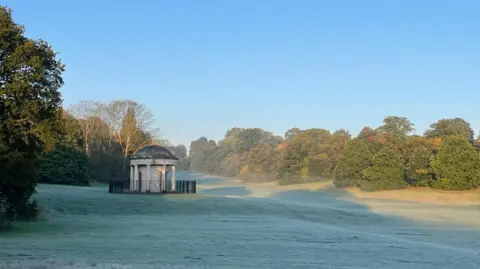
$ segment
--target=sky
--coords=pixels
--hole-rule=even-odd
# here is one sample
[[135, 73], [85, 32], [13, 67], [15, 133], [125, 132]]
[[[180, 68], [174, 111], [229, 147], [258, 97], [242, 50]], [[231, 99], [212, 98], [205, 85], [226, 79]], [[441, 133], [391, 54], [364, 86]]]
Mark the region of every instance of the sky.
[[477, 133], [480, 127], [480, 1], [406, 0], [378, 1], [314, 0], [153, 0], [122, 1], [8, 0], [2, 2], [13, 10], [14, 19], [25, 26], [28, 37], [44, 39], [57, 51], [66, 68], [64, 75], [65, 84], [61, 89], [65, 108], [82, 100], [110, 101], [117, 99], [132, 99], [149, 107], [155, 116], [155, 127], [160, 129], [162, 136], [175, 144], [188, 144], [202, 135], [218, 141], [232, 127], [259, 127], [280, 135], [290, 128], [322, 128], [333, 130], [345, 128], [355, 135], [365, 126], [380, 126], [385, 116], [405, 116], [414, 123], [419, 134], [440, 118], [461, 117], [470, 122]]

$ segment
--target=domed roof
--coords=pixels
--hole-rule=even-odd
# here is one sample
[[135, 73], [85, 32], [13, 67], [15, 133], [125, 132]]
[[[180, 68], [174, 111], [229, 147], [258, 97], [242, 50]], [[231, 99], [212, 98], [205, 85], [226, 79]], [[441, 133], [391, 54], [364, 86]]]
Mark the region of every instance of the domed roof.
[[131, 156], [131, 159], [169, 159], [178, 160], [179, 158], [177, 157], [164, 147], [156, 145], [150, 145], [152, 146], [147, 146], [143, 148], [136, 153]]

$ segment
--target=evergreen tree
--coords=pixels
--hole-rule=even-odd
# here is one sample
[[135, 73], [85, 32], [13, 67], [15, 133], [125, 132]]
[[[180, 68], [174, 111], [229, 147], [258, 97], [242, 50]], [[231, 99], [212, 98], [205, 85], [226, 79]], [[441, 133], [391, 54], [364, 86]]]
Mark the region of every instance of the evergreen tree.
[[457, 190], [477, 188], [480, 187], [480, 155], [467, 138], [463, 136], [452, 136], [450, 137], [446, 137], [442, 140], [436, 156], [432, 157], [431, 162], [431, 166], [436, 179], [432, 184], [432, 187], [450, 190]]
[[63, 84], [61, 75], [65, 68], [60, 61], [56, 59], [56, 54], [45, 41], [30, 39], [24, 35], [24, 28], [13, 21], [11, 11], [5, 7], [0, 7], [0, 132], [0, 203], [1, 207], [0, 212], [1, 217], [7, 219], [13, 219], [17, 216], [21, 215], [27, 218], [35, 216], [35, 203], [30, 201], [30, 197], [34, 193], [36, 184], [37, 154], [42, 152], [47, 142], [41, 139], [49, 136], [52, 119], [56, 119], [56, 113], [61, 104], [61, 96], [58, 90]]
[[394, 151], [390, 146], [385, 146], [374, 156], [372, 166], [365, 169], [362, 173], [362, 180], [360, 187], [364, 190], [370, 191], [379, 190], [388, 190], [405, 188], [408, 184], [404, 179], [404, 161], [401, 154]]
[[375, 152], [375, 147], [368, 140], [356, 138], [357, 139], [350, 140], [346, 148], [341, 156], [338, 164], [334, 172], [334, 183], [336, 187], [360, 186], [362, 180], [362, 176], [363, 170], [371, 166]]

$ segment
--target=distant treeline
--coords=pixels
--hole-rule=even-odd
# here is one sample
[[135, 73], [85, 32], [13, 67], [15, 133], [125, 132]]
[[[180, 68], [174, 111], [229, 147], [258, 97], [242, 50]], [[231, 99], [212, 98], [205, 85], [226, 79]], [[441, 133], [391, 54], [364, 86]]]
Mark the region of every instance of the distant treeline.
[[80, 185], [89, 185], [91, 181], [107, 182], [111, 179], [119, 179], [128, 177], [127, 158], [146, 145], [157, 144], [167, 147], [180, 158], [177, 168], [186, 169], [188, 165], [185, 145], [173, 146], [165, 140], [158, 139], [157, 131], [152, 126], [153, 117], [150, 111], [143, 105], [130, 100], [117, 100], [105, 104], [91, 101], [84, 101], [70, 107], [65, 111], [62, 107], [62, 99], [59, 90], [63, 83], [62, 74], [65, 68], [51, 47], [44, 40], [36, 40], [26, 37], [24, 27], [14, 22], [9, 8], [0, 6], [0, 113], [0, 226], [6, 222], [18, 219], [34, 219], [37, 215], [37, 204], [31, 198], [35, 191], [37, 183], [46, 183]]
[[283, 138], [258, 128], [234, 128], [228, 131], [223, 139], [217, 143], [204, 137], [192, 142], [190, 146], [190, 170], [196, 172], [242, 178], [246, 180], [277, 180], [283, 184], [322, 180], [334, 180], [336, 187], [358, 187], [367, 191], [399, 189], [409, 186], [423, 186], [448, 190], [462, 190], [480, 187], [480, 168], [479, 139], [474, 140], [474, 133], [469, 123], [460, 118], [442, 119], [432, 124], [423, 136], [413, 135], [414, 125], [405, 117], [390, 116], [385, 118], [382, 125], [375, 129], [366, 127], [354, 138], [344, 129], [332, 133], [327, 130], [315, 128], [304, 130], [293, 128], [287, 131]]

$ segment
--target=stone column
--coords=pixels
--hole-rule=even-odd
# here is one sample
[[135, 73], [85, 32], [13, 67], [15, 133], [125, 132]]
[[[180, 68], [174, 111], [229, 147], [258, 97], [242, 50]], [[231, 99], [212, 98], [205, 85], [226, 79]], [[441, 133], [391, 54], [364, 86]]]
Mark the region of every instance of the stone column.
[[134, 169], [133, 165], [130, 165], [130, 188], [129, 186], [130, 191], [133, 191], [134, 189]]
[[149, 164], [147, 164], [146, 179], [147, 184], [146, 186], [146, 190], [151, 191], [150, 189], [151, 173], [151, 165]]
[[171, 166], [171, 180], [172, 192], [175, 192], [176, 181], [175, 178], [175, 166]]
[[139, 180], [138, 176], [139, 174], [138, 165], [134, 165], [134, 190], [137, 191], [142, 191], [140, 190], [139, 189]]
[[166, 191], [167, 189], [167, 182], [165, 170], [165, 166], [163, 166], [161, 172], [161, 180], [162, 184], [160, 185], [162, 185], [161, 189], [162, 187], [161, 191]]

